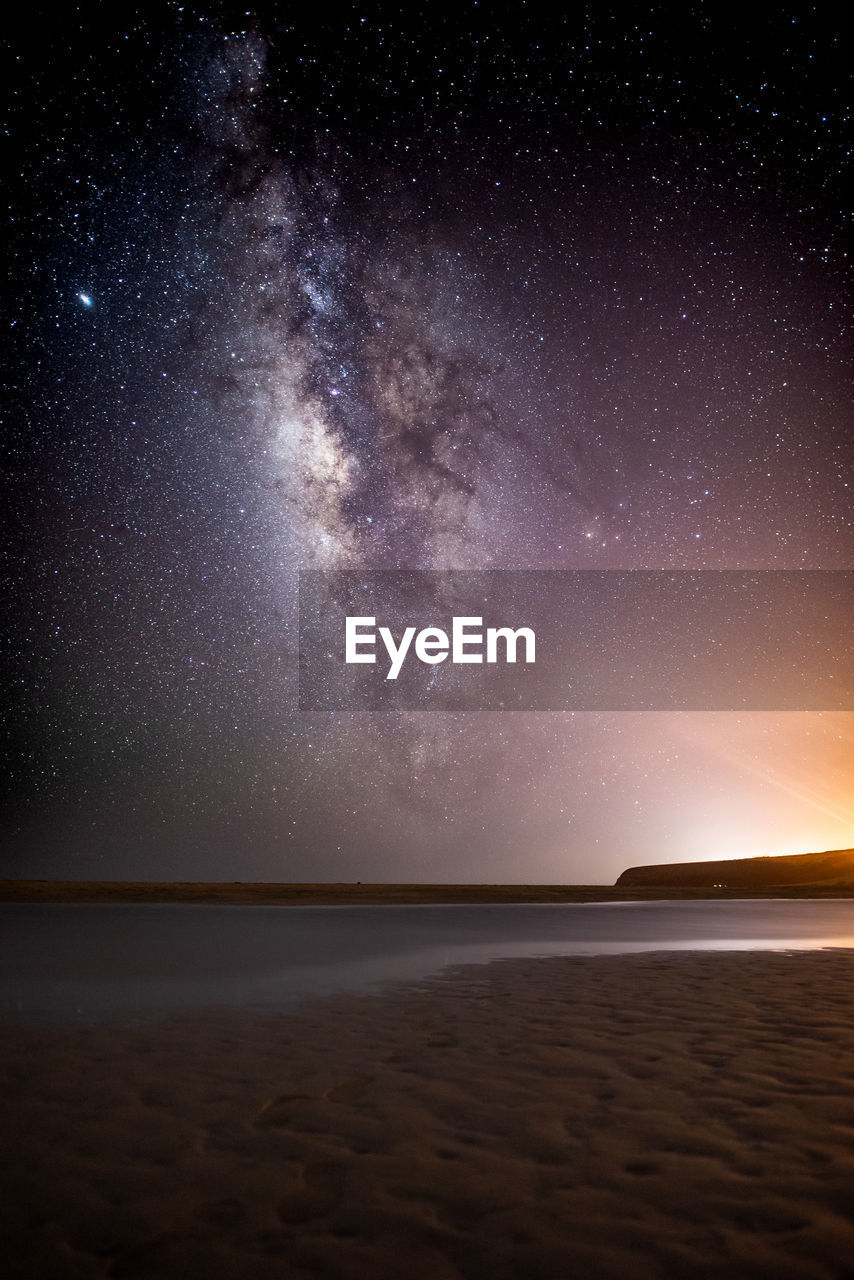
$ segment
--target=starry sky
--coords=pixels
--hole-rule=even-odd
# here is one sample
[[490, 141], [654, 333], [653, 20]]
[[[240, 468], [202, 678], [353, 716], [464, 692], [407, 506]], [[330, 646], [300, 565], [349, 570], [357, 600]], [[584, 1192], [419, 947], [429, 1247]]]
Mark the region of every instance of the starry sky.
[[738, 15], [713, 5], [492, 4], [462, 0], [455, 4], [67, 6], [60, 16], [30, 4], [3, 46], [7, 109], [4, 494], [7, 593], [3, 875], [70, 878], [610, 882], [631, 863], [808, 851], [854, 845], [853, 712], [316, 712], [298, 710], [296, 613], [299, 569], [852, 569], [851, 506], [850, 71], [831, 5], [758, 5]]

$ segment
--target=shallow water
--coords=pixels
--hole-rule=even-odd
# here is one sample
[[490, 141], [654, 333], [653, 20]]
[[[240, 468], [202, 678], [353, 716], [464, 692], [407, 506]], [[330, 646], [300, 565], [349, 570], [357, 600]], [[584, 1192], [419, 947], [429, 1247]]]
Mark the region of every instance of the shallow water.
[[382, 990], [383, 984], [418, 981], [451, 966], [519, 956], [583, 955], [665, 950], [813, 949], [819, 947], [854, 947], [854, 900], [767, 900], [565, 904], [384, 906], [272, 906], [12, 904], [0, 906], [0, 1012], [32, 1022], [85, 1023], [116, 1015], [149, 1016], [214, 1006], [269, 1007], [312, 996], [352, 990]]

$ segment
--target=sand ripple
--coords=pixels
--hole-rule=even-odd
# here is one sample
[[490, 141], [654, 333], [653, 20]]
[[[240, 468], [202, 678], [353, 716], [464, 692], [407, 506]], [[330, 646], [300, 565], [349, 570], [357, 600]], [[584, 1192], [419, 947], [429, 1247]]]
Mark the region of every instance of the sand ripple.
[[465, 969], [390, 996], [339, 998], [289, 1013], [212, 1013], [144, 1025], [51, 1030], [8, 1028], [0, 1058], [5, 1158], [0, 1176], [6, 1275], [46, 1280], [82, 1277], [314, 1277], [428, 1280], [556, 1280], [573, 1277], [644, 1280], [841, 1280], [854, 1274], [854, 951], [800, 953], [680, 954], [509, 961]]

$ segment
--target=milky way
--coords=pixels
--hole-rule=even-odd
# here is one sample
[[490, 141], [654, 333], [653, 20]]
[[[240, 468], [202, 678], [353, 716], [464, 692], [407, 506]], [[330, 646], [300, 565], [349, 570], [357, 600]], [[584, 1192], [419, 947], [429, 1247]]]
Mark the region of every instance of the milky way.
[[851, 138], [842, 47], [831, 15], [778, 7], [736, 20], [669, 7], [566, 11], [466, 4], [407, 12], [370, 4], [328, 16], [204, 5], [147, 17], [75, 10], [47, 33], [38, 15], [10, 41], [11, 245], [8, 502], [14, 615], [9, 633], [9, 814], [4, 837], [6, 874], [251, 879], [611, 880], [627, 862], [784, 852], [852, 843], [851, 718], [847, 713], [582, 714], [299, 713], [295, 699], [297, 571], [302, 568], [851, 568], [850, 298], [844, 193]]

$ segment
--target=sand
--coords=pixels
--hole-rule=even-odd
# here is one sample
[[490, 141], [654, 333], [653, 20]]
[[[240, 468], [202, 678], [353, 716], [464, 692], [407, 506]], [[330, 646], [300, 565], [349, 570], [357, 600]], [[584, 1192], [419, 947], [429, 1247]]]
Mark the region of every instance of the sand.
[[688, 953], [504, 961], [465, 968], [391, 994], [329, 998], [311, 1008], [276, 1012], [213, 1011], [161, 1022], [65, 1029], [5, 1027], [2, 1052], [2, 1187], [4, 1275], [19, 1277], [334, 1277], [406, 1280], [567, 1280], [582, 1278], [817, 1278], [854, 1276], [854, 950], [801, 953]]

